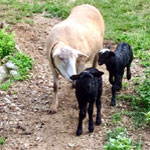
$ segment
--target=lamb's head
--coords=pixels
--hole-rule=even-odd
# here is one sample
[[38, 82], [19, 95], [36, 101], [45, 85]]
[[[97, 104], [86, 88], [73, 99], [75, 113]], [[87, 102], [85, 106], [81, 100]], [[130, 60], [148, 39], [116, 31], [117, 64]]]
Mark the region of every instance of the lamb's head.
[[112, 61], [115, 55], [115, 53], [113, 52], [108, 48], [104, 49], [103, 49], [99, 51], [99, 53], [98, 64], [101, 65], [109, 63]]
[[57, 71], [59, 71], [61, 75], [67, 79], [68, 81], [72, 82], [72, 80], [70, 80], [70, 76], [71, 76], [77, 73], [76, 68], [76, 62], [79, 57], [88, 57], [88, 56], [70, 47], [65, 45], [61, 45], [56, 47], [52, 56], [54, 61], [54, 65], [55, 65]]
[[79, 74], [71, 76], [70, 79], [74, 81], [74, 80], [78, 80], [78, 83], [79, 81], [81, 87], [87, 92], [85, 93], [91, 94], [95, 88], [95, 83], [96, 85], [94, 78], [97, 77], [101, 77], [104, 73], [100, 71], [96, 70], [98, 69], [93, 68], [89, 68]]

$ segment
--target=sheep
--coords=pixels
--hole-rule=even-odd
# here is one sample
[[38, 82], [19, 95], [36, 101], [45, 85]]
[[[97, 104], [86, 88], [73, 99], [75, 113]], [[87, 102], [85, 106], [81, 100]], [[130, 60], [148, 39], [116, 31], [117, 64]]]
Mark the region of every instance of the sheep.
[[96, 120], [96, 125], [100, 125], [101, 123], [101, 104], [102, 86], [102, 77], [101, 77], [104, 73], [100, 71], [99, 71], [95, 68], [89, 68], [79, 74], [71, 76], [70, 79], [74, 81], [76, 81], [75, 91], [76, 97], [77, 98], [80, 112], [79, 113], [79, 120], [77, 129], [76, 134], [78, 136], [82, 134], [82, 124], [83, 120], [86, 116], [87, 106], [88, 105], [89, 124], [89, 132], [93, 132], [94, 128], [93, 119], [93, 107], [96, 100], [97, 113]]
[[102, 16], [98, 10], [94, 7], [90, 5], [86, 4], [82, 4], [84, 5], [80, 5], [73, 8], [71, 13], [66, 20], [63, 21], [53, 27], [47, 39], [45, 48], [46, 50], [46, 55], [49, 62], [50, 68], [50, 72], [51, 70], [54, 80], [54, 98], [51, 105], [49, 112], [53, 113], [57, 112], [58, 102], [58, 95], [59, 75], [61, 75], [65, 78], [70, 82], [72, 82], [72, 80], [70, 80], [70, 76], [71, 76], [80, 72], [83, 71], [85, 62], [89, 61], [93, 59], [93, 63], [92, 66], [95, 67], [98, 59], [98, 55], [99, 49], [102, 49], [103, 45], [104, 29], [105, 31], [104, 21]]
[[133, 55], [131, 47], [128, 43], [119, 43], [115, 51], [113, 52], [108, 48], [100, 50], [99, 54], [98, 63], [100, 65], [105, 64], [107, 69], [109, 72], [109, 81], [112, 85], [112, 91], [111, 106], [115, 106], [116, 104], [116, 92], [117, 90], [121, 90], [122, 86], [122, 80], [124, 73], [125, 66], [127, 69], [127, 79], [129, 80], [131, 79], [131, 75], [130, 66], [133, 59]]

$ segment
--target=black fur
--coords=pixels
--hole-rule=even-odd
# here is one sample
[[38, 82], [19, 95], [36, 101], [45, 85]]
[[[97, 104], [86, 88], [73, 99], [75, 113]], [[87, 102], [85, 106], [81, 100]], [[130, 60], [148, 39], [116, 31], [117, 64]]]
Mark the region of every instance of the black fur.
[[76, 133], [77, 137], [78, 136], [82, 134], [82, 122], [85, 117], [86, 117], [87, 108], [88, 106], [89, 124], [89, 132], [93, 132], [94, 128], [93, 119], [93, 107], [96, 100], [97, 113], [96, 120], [96, 125], [100, 125], [101, 123], [101, 103], [102, 85], [102, 78], [103, 72], [101, 72], [94, 68], [89, 68], [77, 75], [74, 75], [69, 78], [76, 81], [75, 93], [78, 101], [80, 111], [79, 114], [79, 121]]
[[111, 105], [114, 106], [116, 105], [116, 90], [120, 90], [122, 87], [122, 80], [124, 72], [125, 67], [127, 67], [127, 78], [128, 80], [132, 78], [131, 77], [130, 66], [133, 59], [133, 55], [131, 47], [128, 43], [119, 43], [115, 51], [114, 52], [110, 51], [107, 51], [103, 53], [99, 52], [99, 57], [98, 61], [99, 65], [106, 64], [106, 67], [109, 72], [109, 81], [112, 85], [112, 94]]

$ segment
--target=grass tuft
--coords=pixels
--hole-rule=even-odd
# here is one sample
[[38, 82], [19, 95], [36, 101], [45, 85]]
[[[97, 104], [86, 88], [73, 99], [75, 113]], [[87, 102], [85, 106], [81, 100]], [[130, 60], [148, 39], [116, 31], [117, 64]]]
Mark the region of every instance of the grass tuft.
[[134, 140], [128, 137], [126, 128], [120, 127], [115, 127], [117, 128], [107, 133], [107, 141], [106, 146], [105, 144], [103, 148], [106, 150], [134, 150], [136, 149], [141, 150], [142, 146], [141, 147], [141, 142], [136, 143]]

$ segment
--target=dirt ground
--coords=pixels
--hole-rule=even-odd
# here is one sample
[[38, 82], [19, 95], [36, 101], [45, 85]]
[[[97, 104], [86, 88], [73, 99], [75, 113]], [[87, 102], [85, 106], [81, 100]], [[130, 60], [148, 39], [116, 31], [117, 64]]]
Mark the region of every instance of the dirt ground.
[[[102, 111], [102, 124], [99, 126], [95, 126], [94, 132], [89, 134], [88, 131], [88, 119], [84, 119], [83, 134], [79, 137], [75, 136], [78, 119], [78, 109], [76, 108], [77, 102], [72, 88], [71, 90], [71, 84], [61, 77], [60, 83], [59, 96], [60, 101], [58, 111], [56, 114], [51, 115], [47, 113], [49, 106], [53, 97], [52, 78], [49, 67], [48, 62], [45, 57], [44, 47], [45, 39], [53, 26], [61, 20], [55, 18], [51, 19], [42, 17], [42, 15], [38, 15], [33, 18], [34, 24], [32, 25], [20, 23], [12, 27], [16, 35], [16, 43], [19, 45], [20, 49], [32, 57], [35, 62], [31, 79], [21, 82], [16, 83], [7, 91], [0, 91], [0, 136], [7, 136], [6, 145], [4, 146], [0, 146], [0, 150], [101, 150], [106, 140], [106, 132], [110, 131], [113, 126], [111, 126], [111, 116], [117, 109], [121, 111], [129, 109], [130, 105], [128, 102], [122, 102], [118, 100], [116, 108], [110, 107], [111, 91], [111, 87], [108, 81], [108, 73], [105, 68], [105, 66], [99, 67], [98, 65], [98, 69], [105, 72], [103, 79]], [[130, 118], [124, 117], [120, 125], [128, 125], [130, 132], [130, 136], [137, 140], [141, 139], [143, 142], [143, 150], [150, 150], [150, 130], [135, 129], [132, 121]], [[131, 68], [133, 76], [136, 76], [142, 73], [142, 67], [139, 66], [138, 60], [134, 60], [133, 64]], [[130, 80], [128, 88], [122, 90], [120, 93], [129, 93], [133, 92], [132, 84], [132, 80]], [[105, 41], [105, 45], [109, 44], [113, 50], [116, 45], [111, 41]], [[90, 66], [89, 62], [86, 67]]]

